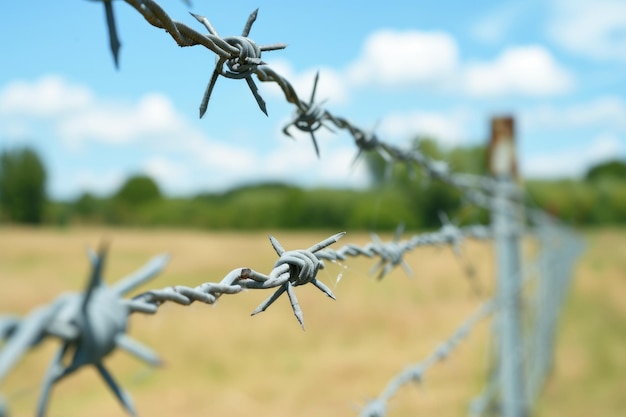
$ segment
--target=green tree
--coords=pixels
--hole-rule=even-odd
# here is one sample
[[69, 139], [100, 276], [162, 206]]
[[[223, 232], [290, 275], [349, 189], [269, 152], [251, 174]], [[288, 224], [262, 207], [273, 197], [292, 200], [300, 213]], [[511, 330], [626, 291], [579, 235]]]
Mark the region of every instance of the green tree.
[[87, 217], [92, 216], [97, 212], [98, 208], [98, 202], [95, 196], [89, 192], [85, 192], [81, 194], [81, 195], [74, 203], [74, 209], [75, 213], [81, 216]]
[[626, 181], [626, 161], [620, 160], [613, 160], [598, 164], [590, 168], [587, 172], [585, 178], [588, 181], [594, 181], [608, 179]]
[[125, 183], [121, 187], [114, 195], [114, 200], [130, 205], [140, 205], [156, 201], [161, 200], [162, 196], [158, 185], [151, 177], [144, 175], [136, 175], [127, 179]]
[[46, 201], [46, 194], [45, 190], [47, 177], [45, 167], [37, 153], [29, 147], [6, 150], [0, 154], [0, 206], [6, 217], [11, 221], [20, 223], [37, 224], [42, 223]]
[[160, 203], [164, 201], [157, 183], [151, 177], [144, 175], [135, 175], [128, 178], [122, 186], [112, 196], [105, 205], [103, 214], [103, 218], [106, 223], [113, 224], [146, 224], [146, 211], [149, 210], [154, 203]]

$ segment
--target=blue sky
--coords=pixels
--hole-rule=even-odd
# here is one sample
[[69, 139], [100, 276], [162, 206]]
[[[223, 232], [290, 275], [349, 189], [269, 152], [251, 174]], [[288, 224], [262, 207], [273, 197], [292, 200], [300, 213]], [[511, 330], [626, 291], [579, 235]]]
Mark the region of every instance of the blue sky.
[[[193, 1], [191, 9], [179, 0], [160, 0], [160, 4], [172, 17], [204, 33], [204, 29], [187, 11], [206, 16], [221, 36], [239, 35], [249, 14], [258, 7], [260, 12], [249, 36], [259, 44], [287, 43], [287, 49], [263, 53], [262, 59], [292, 83], [301, 98], [309, 98], [315, 72], [321, 72], [317, 96], [334, 115], [344, 117], [364, 129], [374, 129], [383, 140], [402, 145], [416, 135], [433, 136], [447, 146], [484, 142], [488, 135], [488, 119], [495, 114], [513, 114], [517, 121], [518, 153], [524, 177], [577, 177], [591, 164], [626, 154], [626, 2], [618, 0], [473, 1], [388, 1], [378, 2]], [[321, 159], [316, 158], [309, 136], [294, 133], [295, 141], [280, 132], [294, 111], [275, 86], [258, 82], [270, 116], [260, 112], [244, 81], [219, 78], [204, 119], [198, 119], [198, 106], [215, 64], [215, 54], [202, 47], [179, 48], [165, 32], [149, 25], [136, 11], [122, 1], [113, 2], [121, 41], [120, 70], [115, 70], [109, 49], [103, 7], [101, 3], [81, 0], [25, 1], [4, 2], [0, 9], [0, 150], [25, 144], [35, 147], [43, 157], [49, 172], [49, 193], [56, 198], [74, 198], [86, 189], [103, 196], [115, 190], [128, 175], [145, 172], [156, 178], [166, 194], [180, 196], [264, 180], [283, 180], [306, 186], [364, 186], [368, 180], [363, 165], [350, 166], [356, 150], [347, 133], [319, 132]]]

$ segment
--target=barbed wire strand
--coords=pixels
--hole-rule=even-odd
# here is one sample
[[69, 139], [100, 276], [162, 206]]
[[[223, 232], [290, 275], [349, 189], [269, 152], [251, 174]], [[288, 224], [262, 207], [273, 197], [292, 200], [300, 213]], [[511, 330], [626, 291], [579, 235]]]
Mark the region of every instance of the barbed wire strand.
[[427, 371], [438, 363], [448, 358], [461, 341], [468, 336], [478, 323], [493, 313], [496, 304], [493, 299], [484, 303], [461, 324], [453, 333], [449, 338], [442, 342], [422, 361], [414, 365], [409, 366], [402, 371], [390, 381], [378, 397], [368, 402], [358, 415], [361, 417], [386, 417], [388, 402], [403, 385], [413, 382], [421, 383]]
[[[455, 348], [468, 336], [478, 323], [492, 314], [502, 307], [502, 302], [494, 298], [480, 305], [473, 313], [469, 315], [457, 329], [453, 332], [451, 336], [442, 342], [422, 361], [414, 365], [409, 366], [393, 377], [378, 397], [368, 402], [361, 411], [359, 417], [384, 417], [387, 413], [388, 403], [402, 386], [412, 382], [421, 383], [426, 372], [436, 364], [448, 358]], [[493, 373], [492, 377], [481, 394], [473, 400], [470, 406], [470, 415], [475, 416], [483, 415], [496, 392], [498, 373]], [[521, 293], [528, 284], [544, 275], [538, 274], [542, 266], [544, 252], [548, 252], [550, 248], [546, 244], [534, 262], [526, 264], [523, 270], [517, 270], [522, 277], [517, 291]], [[574, 241], [570, 243], [565, 251], [571, 256], [567, 259], [572, 260], [575, 255], [578, 246]]]
[[[286, 251], [274, 237], [269, 239], [279, 257], [268, 276], [248, 268], [236, 268], [217, 283], [205, 283], [193, 288], [178, 285], [159, 290], [149, 290], [130, 299], [121, 299], [122, 295], [156, 275], [166, 263], [166, 257], [160, 257], [112, 288], [106, 287], [102, 282], [101, 273], [106, 251], [102, 248], [99, 254], [90, 253], [93, 270], [85, 295], [78, 294], [58, 299], [43, 310], [38, 309], [27, 319], [0, 318], [0, 336], [6, 341], [0, 353], [0, 382], [22, 354], [48, 336], [59, 337], [65, 341], [46, 376], [37, 414], [43, 417], [51, 385], [86, 364], [95, 364], [101, 375], [130, 414], [135, 414], [129, 395], [121, 389], [101, 363], [103, 357], [119, 346], [152, 365], [160, 362], [152, 351], [127, 337], [125, 323], [132, 312], [154, 314], [161, 304], [168, 301], [187, 306], [196, 301], [212, 304], [223, 294], [236, 294], [245, 289], [278, 289], [253, 311], [253, 315], [264, 311], [286, 291], [297, 320], [304, 329], [303, 315], [293, 287], [311, 283], [328, 296], [334, 298], [332, 291], [315, 277], [324, 266], [322, 259], [343, 260], [348, 256], [381, 257], [373, 271], [379, 270], [378, 278], [382, 278], [394, 267], [401, 265], [410, 276], [411, 272], [403, 257], [406, 252], [419, 246], [449, 244], [458, 255], [462, 239], [468, 237], [486, 239], [492, 236], [488, 228], [478, 225], [462, 229], [445, 221], [440, 231], [400, 240], [402, 229], [398, 229], [392, 241], [384, 243], [376, 235], [372, 235], [372, 241], [364, 246], [347, 245], [337, 250], [325, 249], [340, 239], [344, 233], [338, 233], [305, 250]], [[164, 30], [182, 47], [201, 45], [218, 55], [217, 64], [201, 100], [200, 117], [206, 112], [213, 88], [220, 75], [228, 78], [245, 79], [260, 109], [267, 115], [266, 106], [251, 76], [255, 75], [259, 81], [277, 83], [287, 101], [296, 107], [296, 117], [282, 130], [288, 135], [288, 126], [310, 133], [317, 156], [320, 152], [314, 132], [323, 127], [350, 132], [358, 151], [355, 161], [365, 152], [378, 152], [386, 161], [419, 165], [428, 176], [466, 192], [469, 199], [490, 207], [490, 194], [506, 192], [512, 204], [522, 204], [520, 190], [515, 183], [505, 189], [494, 178], [453, 172], [447, 162], [430, 159], [416, 149], [403, 149], [380, 140], [375, 133], [366, 131], [324, 109], [321, 103], [314, 103], [319, 74], [315, 77], [313, 91], [308, 102], [300, 100], [290, 82], [270, 68], [261, 59], [261, 52], [283, 49], [287, 45], [280, 43], [260, 46], [248, 37], [257, 16], [258, 8], [249, 16], [240, 36], [221, 37], [206, 17], [191, 14], [209, 33], [203, 34], [172, 18], [154, 0], [124, 0], [151, 25]], [[387, 386], [379, 398], [369, 403], [361, 414], [370, 417], [384, 415], [387, 400], [406, 382], [421, 379], [425, 371], [448, 355], [479, 321], [493, 311], [494, 301], [488, 301], [465, 321], [449, 339], [443, 342], [422, 362], [405, 370]], [[110, 45], [116, 67], [120, 47], [111, 2], [104, 0]], [[76, 354], [68, 367], [60, 362], [70, 346], [75, 346]], [[104, 309], [116, 311], [113, 326], [105, 321], [100, 311]], [[71, 307], [72, 315], [56, 314]], [[7, 413], [0, 397], [0, 414]], [[73, 320], [76, 314], [80, 324], [77, 328]], [[80, 308], [74, 313], [74, 303], [80, 303]], [[534, 217], [546, 214], [533, 212]]]
[[[261, 82], [273, 82], [279, 86], [288, 102], [296, 106], [296, 118], [282, 130], [286, 131], [290, 125], [311, 134], [316, 152], [319, 157], [319, 148], [313, 132], [323, 127], [329, 128], [328, 122], [338, 129], [345, 130], [351, 134], [358, 149], [357, 159], [363, 152], [376, 151], [386, 159], [404, 163], [416, 163], [431, 177], [442, 181], [461, 190], [479, 189], [493, 194], [497, 185], [494, 178], [470, 174], [454, 173], [446, 162], [430, 159], [416, 149], [406, 149], [381, 141], [375, 133], [366, 131], [351, 123], [345, 118], [334, 115], [314, 102], [314, 92], [309, 102], [301, 100], [290, 82], [270, 68], [261, 59], [261, 52], [286, 48], [286, 44], [281, 43], [259, 46], [248, 37], [250, 29], [257, 16], [258, 8], [250, 15], [241, 36], [220, 37], [217, 32], [206, 17], [196, 14], [190, 14], [206, 28], [209, 33], [203, 34], [180, 22], [173, 20], [154, 0], [126, 0], [124, 1], [140, 13], [148, 23], [167, 32], [180, 47], [201, 45], [218, 55], [218, 62], [203, 97], [200, 107], [201, 118], [206, 111], [213, 87], [219, 75], [231, 78], [246, 80], [260, 109], [267, 115], [265, 104], [251, 78], [254, 73]], [[512, 196], [519, 196], [518, 186], [513, 185], [506, 191]], [[320, 75], [316, 75], [314, 82], [314, 91]], [[222, 67], [225, 63], [229, 67], [225, 72]]]

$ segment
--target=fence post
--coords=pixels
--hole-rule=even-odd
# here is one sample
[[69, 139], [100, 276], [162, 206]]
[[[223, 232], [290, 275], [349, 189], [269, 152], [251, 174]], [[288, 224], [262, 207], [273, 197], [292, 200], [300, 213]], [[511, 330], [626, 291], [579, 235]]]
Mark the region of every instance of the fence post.
[[516, 194], [519, 194], [515, 180], [517, 173], [514, 142], [514, 122], [512, 117], [494, 117], [491, 121], [491, 140], [488, 157], [490, 170], [496, 179], [496, 184], [491, 214], [491, 220], [494, 233], [496, 261], [498, 313], [495, 317], [498, 341], [498, 361], [497, 366], [500, 385], [500, 409], [502, 417], [526, 417], [528, 412], [527, 407], [523, 375], [521, 323], [521, 292], [520, 237], [522, 229]]

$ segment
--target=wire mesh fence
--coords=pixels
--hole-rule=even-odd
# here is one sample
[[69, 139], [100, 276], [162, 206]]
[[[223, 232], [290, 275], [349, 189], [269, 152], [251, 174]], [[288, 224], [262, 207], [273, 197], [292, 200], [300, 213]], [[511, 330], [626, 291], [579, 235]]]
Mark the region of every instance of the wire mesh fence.
[[[217, 56], [217, 62], [200, 103], [200, 118], [207, 112], [214, 87], [220, 76], [245, 80], [259, 108], [267, 115], [267, 107], [253, 80], [278, 84], [286, 101], [295, 107], [295, 117], [282, 131], [288, 136], [292, 127], [309, 134], [317, 157], [324, 157], [315, 135], [319, 129], [344, 130], [353, 138], [357, 159], [366, 152], [378, 153], [391, 166], [398, 163], [420, 170], [430, 178], [458, 189], [469, 203], [488, 209], [491, 215], [490, 225], [456, 226], [442, 213], [442, 227], [438, 231], [419, 234], [403, 239], [403, 227], [399, 226], [393, 239], [385, 242], [375, 234], [366, 245], [347, 244], [335, 247], [345, 232], [337, 233], [304, 249], [287, 250], [271, 235], [270, 242], [278, 257], [272, 269], [266, 274], [247, 267], [237, 267], [220, 279], [189, 287], [182, 284], [143, 292], [130, 298], [123, 297], [161, 273], [168, 261], [168, 255], [156, 256], [142, 268], [113, 284], [106, 285], [102, 273], [107, 255], [107, 245], [87, 252], [92, 268], [83, 292], [62, 295], [45, 305], [36, 307], [24, 317], [0, 315], [0, 384], [27, 352], [48, 338], [58, 339], [61, 344], [44, 377], [36, 415], [45, 415], [52, 386], [85, 366], [93, 365], [126, 411], [133, 416], [136, 412], [130, 394], [123, 389], [102, 361], [119, 348], [153, 366], [162, 363], [156, 352], [127, 335], [128, 319], [132, 313], [157, 314], [164, 302], [186, 306], [196, 302], [213, 305], [221, 296], [239, 294], [245, 289], [275, 291], [252, 312], [252, 316], [263, 312], [285, 293], [298, 323], [304, 330], [304, 314], [296, 295], [296, 287], [311, 284], [333, 300], [335, 294], [318, 277], [326, 262], [345, 261], [358, 256], [377, 260], [371, 271], [380, 280], [399, 265], [410, 276], [413, 272], [403, 255], [424, 246], [450, 246], [459, 257], [465, 239], [494, 241], [497, 254], [497, 290], [492, 299], [486, 299], [474, 313], [464, 319], [456, 331], [423, 360], [404, 369], [390, 381], [381, 393], [359, 411], [362, 417], [379, 417], [388, 415], [388, 403], [402, 386], [410, 382], [421, 382], [433, 366], [451, 356], [461, 341], [470, 335], [475, 325], [493, 314], [493, 361], [484, 391], [472, 402], [469, 411], [471, 415], [499, 414], [508, 417], [529, 415], [552, 366], [556, 323], [580, 247], [579, 240], [571, 230], [529, 204], [517, 182], [509, 175], [480, 176], [456, 172], [444, 161], [434, 160], [415, 149], [406, 149], [387, 143], [375, 134], [329, 112], [315, 98], [319, 74], [315, 78], [311, 96], [308, 101], [301, 100], [290, 82], [263, 63], [260, 54], [285, 48], [286, 44], [257, 45], [249, 36], [257, 11], [248, 17], [240, 36], [221, 37], [207, 17], [191, 14], [207, 31], [203, 34], [172, 18], [153, 0], [124, 0], [152, 26], [165, 30], [179, 46], [203, 46]], [[103, 1], [114, 63], [118, 66], [119, 44], [112, 1]], [[533, 262], [523, 262], [520, 244], [526, 235], [533, 238], [538, 249]], [[7, 406], [0, 396], [0, 416], [8, 415]]]

